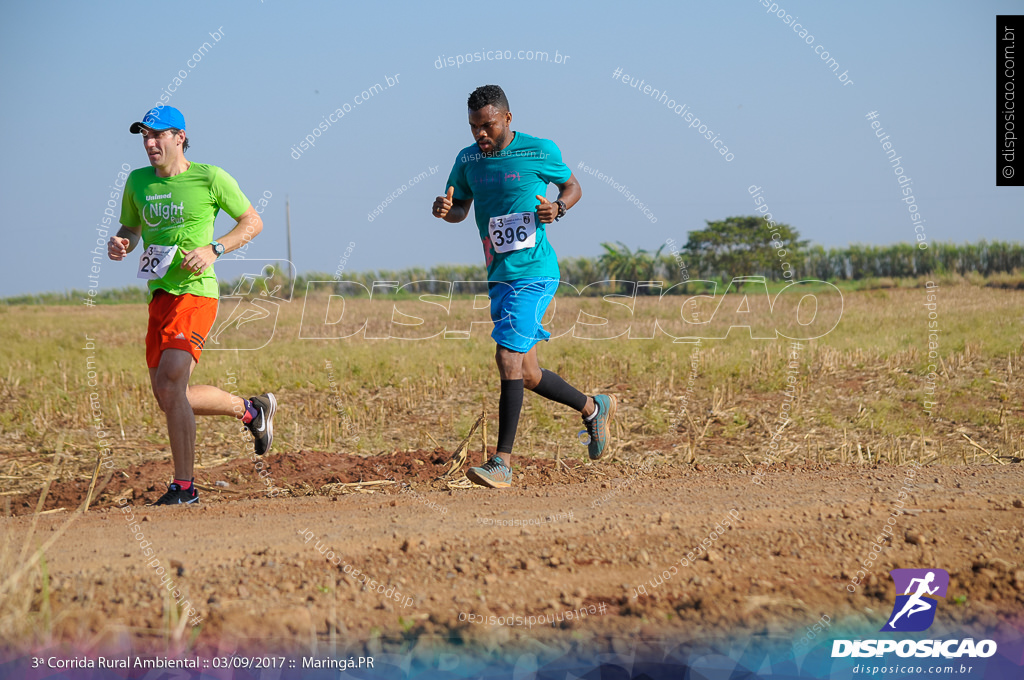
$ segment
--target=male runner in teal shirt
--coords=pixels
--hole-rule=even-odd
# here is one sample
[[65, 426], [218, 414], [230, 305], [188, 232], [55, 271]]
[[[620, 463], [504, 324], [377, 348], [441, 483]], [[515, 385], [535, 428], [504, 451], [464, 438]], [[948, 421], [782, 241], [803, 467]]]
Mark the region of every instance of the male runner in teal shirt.
[[[609, 437], [609, 422], [617, 409], [614, 395], [585, 395], [552, 372], [539, 367], [535, 344], [551, 337], [540, 322], [558, 286], [560, 276], [556, 254], [547, 239], [547, 226], [562, 217], [581, 197], [581, 188], [570, 170], [563, 162], [558, 147], [551, 141], [510, 130], [512, 116], [505, 93], [496, 84], [477, 88], [468, 99], [469, 121], [476, 143], [461, 151], [450, 174], [446, 195], [435, 198], [433, 216], [455, 224], [467, 218], [470, 206], [476, 200], [475, 216], [487, 265], [497, 365], [501, 379], [497, 454], [481, 467], [469, 468], [466, 476], [475, 483], [493, 488], [506, 488], [511, 484], [510, 458], [523, 401], [524, 387], [546, 398], [569, 406], [580, 412], [590, 437], [589, 456], [596, 460], [605, 452]], [[552, 204], [544, 197], [548, 182], [558, 186], [559, 198]]]

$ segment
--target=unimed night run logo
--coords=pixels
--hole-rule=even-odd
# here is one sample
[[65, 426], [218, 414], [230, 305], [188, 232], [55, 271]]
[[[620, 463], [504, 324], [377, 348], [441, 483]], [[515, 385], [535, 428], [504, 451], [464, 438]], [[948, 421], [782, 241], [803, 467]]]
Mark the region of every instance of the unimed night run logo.
[[934, 620], [938, 604], [938, 598], [945, 598], [949, 582], [949, 573], [942, 569], [919, 569], [907, 568], [891, 570], [890, 574], [894, 582], [897, 593], [891, 616], [881, 631], [918, 632], [923, 631], [930, 627]]

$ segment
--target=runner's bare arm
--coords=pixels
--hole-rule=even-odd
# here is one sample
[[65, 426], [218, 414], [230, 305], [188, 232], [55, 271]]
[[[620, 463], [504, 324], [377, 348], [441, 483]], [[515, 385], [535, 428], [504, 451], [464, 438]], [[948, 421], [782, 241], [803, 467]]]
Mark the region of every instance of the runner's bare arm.
[[[575, 177], [572, 173], [567, 181], [560, 184], [556, 184], [559, 190], [559, 194], [556, 200], [562, 200], [566, 205], [567, 210], [573, 207], [580, 199], [582, 195], [581, 187]], [[552, 223], [558, 215], [558, 207], [557, 203], [549, 202], [542, 196], [538, 195], [539, 204], [537, 208], [538, 220], [542, 223]]]
[[454, 186], [449, 186], [446, 195], [437, 197], [432, 207], [432, 213], [435, 217], [443, 219], [450, 223], [457, 223], [462, 221], [468, 216], [470, 207], [472, 203], [472, 199], [453, 199]]
[[[236, 226], [227, 234], [217, 240], [225, 247], [225, 253], [236, 250], [250, 241], [262, 231], [263, 225], [261, 218], [251, 204], [248, 209], [237, 219]], [[189, 251], [182, 251], [184, 258], [181, 264], [182, 269], [189, 269], [197, 273], [202, 273], [216, 261], [217, 257], [211, 245], [205, 245]]]
[[139, 242], [141, 237], [141, 227], [128, 227], [122, 225], [120, 229], [116, 235], [111, 237], [108, 243], [108, 258], [115, 261], [122, 261], [128, 252], [129, 253], [134, 249]]
[[238, 218], [236, 226], [227, 234], [217, 240], [225, 246], [225, 252], [230, 252], [242, 247], [262, 232], [263, 224], [261, 217], [251, 204], [248, 209]]

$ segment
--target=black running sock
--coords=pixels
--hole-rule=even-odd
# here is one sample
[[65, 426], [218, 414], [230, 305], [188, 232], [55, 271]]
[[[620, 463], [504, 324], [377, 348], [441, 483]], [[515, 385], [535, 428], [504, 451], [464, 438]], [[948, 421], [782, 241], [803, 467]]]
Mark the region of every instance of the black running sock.
[[516, 380], [501, 380], [501, 386], [499, 402], [499, 419], [497, 445], [496, 449], [497, 455], [505, 454], [503, 458], [507, 465], [509, 455], [512, 451], [523, 401], [524, 388], [522, 379]]
[[555, 373], [541, 368], [542, 376], [540, 382], [532, 391], [545, 398], [565, 405], [580, 412], [585, 408], [587, 401], [587, 396], [572, 386]]

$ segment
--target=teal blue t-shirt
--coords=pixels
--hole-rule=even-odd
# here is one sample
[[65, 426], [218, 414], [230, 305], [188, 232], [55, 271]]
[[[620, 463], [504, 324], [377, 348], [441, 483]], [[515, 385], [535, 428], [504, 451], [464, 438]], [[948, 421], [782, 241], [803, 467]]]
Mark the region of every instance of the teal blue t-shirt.
[[474, 201], [475, 217], [484, 251], [489, 281], [511, 281], [532, 277], [560, 278], [557, 257], [546, 236], [546, 225], [536, 222], [535, 245], [531, 248], [502, 253], [496, 251], [488, 229], [490, 218], [517, 213], [531, 213], [536, 220], [537, 195], [545, 195], [548, 183], [563, 184], [572, 176], [571, 170], [562, 160], [561, 152], [554, 142], [515, 131], [514, 139], [505, 149], [493, 156], [483, 156], [476, 143], [462, 150], [456, 160], [446, 186], [454, 186], [454, 199]]

